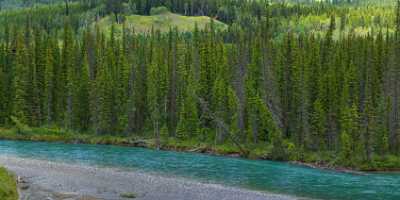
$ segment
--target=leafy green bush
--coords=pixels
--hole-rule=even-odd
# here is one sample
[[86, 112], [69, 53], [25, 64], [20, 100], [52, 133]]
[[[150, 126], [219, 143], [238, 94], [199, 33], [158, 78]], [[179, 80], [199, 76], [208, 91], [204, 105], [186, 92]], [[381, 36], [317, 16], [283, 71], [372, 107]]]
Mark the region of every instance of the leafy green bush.
[[151, 8], [150, 14], [153, 15], [159, 15], [171, 12], [169, 10], [169, 9], [163, 6], [159, 6], [161, 7], [155, 7]]

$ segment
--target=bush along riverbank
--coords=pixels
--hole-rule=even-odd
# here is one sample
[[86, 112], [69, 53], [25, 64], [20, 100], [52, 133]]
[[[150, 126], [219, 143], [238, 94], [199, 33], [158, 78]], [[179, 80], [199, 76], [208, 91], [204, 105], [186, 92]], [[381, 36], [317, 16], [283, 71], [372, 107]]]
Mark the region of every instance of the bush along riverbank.
[[18, 195], [16, 181], [15, 176], [2, 167], [0, 167], [0, 199], [5, 200], [18, 200]]
[[283, 140], [279, 143], [271, 144], [262, 143], [255, 145], [244, 145], [238, 148], [234, 143], [216, 144], [212, 141], [192, 140], [180, 140], [175, 138], [171, 138], [165, 135], [161, 135], [159, 141], [153, 138], [149, 138], [137, 136], [115, 135], [101, 135], [86, 133], [80, 133], [57, 128], [25, 128], [25, 130], [9, 128], [0, 128], [0, 139], [7, 140], [42, 141], [43, 142], [61, 142], [71, 144], [90, 144], [113, 145], [133, 147], [139, 147], [174, 151], [191, 152], [234, 157], [240, 157], [250, 159], [257, 159], [281, 161], [288, 161], [294, 164], [298, 164], [309, 167], [335, 170], [343, 172], [348, 172], [355, 173], [358, 171], [400, 171], [400, 157], [395, 155], [388, 155], [384, 156], [374, 155], [369, 161], [365, 161], [361, 156], [355, 156], [350, 159], [344, 160], [342, 156], [337, 156], [336, 152], [321, 151], [319, 152], [306, 152], [294, 146], [290, 141]]

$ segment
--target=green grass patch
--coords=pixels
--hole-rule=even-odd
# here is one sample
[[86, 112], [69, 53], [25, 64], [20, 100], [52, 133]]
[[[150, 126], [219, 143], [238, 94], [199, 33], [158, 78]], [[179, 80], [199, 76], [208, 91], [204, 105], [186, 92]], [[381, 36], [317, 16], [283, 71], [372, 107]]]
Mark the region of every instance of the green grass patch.
[[120, 197], [124, 198], [128, 198], [132, 199], [137, 197], [138, 196], [134, 193], [123, 193], [119, 195], [121, 196]]
[[17, 188], [16, 183], [15, 177], [5, 169], [1, 167], [0, 168], [0, 199], [5, 200], [17, 200], [18, 198]]
[[[213, 20], [216, 29], [222, 30], [227, 28], [227, 25], [217, 20], [212, 19], [206, 16], [184, 16], [176, 14], [169, 12], [161, 12], [151, 16], [132, 15], [126, 16], [124, 21], [126, 28], [133, 29], [137, 32], [142, 33], [148, 33], [152, 31], [153, 28], [155, 31], [168, 32], [172, 28], [177, 28], [181, 32], [188, 32], [194, 30], [196, 23], [200, 30], [205, 29], [211, 22]], [[109, 35], [112, 26], [114, 23], [114, 29], [117, 36], [122, 34], [123, 24], [115, 24], [115, 16], [108, 16], [103, 18], [96, 23], [101, 31]]]
[[89, 133], [80, 133], [57, 128], [42, 127], [40, 128], [30, 128], [29, 131], [25, 131], [22, 133], [17, 129], [4, 129], [0, 128], [0, 139], [9, 140], [22, 140], [31, 141], [54, 142], [76, 143], [93, 144], [118, 145], [125, 146], [134, 146], [135, 142], [138, 138], [132, 136], [114, 135], [100, 135]]

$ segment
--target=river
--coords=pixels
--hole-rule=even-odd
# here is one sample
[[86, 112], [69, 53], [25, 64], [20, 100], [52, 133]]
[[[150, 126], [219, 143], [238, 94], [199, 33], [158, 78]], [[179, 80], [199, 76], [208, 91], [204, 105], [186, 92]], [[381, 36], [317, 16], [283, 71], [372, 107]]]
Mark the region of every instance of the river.
[[300, 197], [323, 199], [354, 200], [374, 200], [378, 199], [391, 200], [400, 200], [400, 173], [369, 173], [362, 175], [351, 174], [325, 170], [313, 169], [287, 163], [258, 160], [251, 160], [214, 156], [192, 153], [186, 153], [166, 151], [158, 151], [149, 149], [125, 147], [98, 145], [70, 144], [14, 141], [0, 141], [0, 155], [6, 155], [57, 162], [95, 166], [119, 168], [158, 174], [169, 177], [179, 177], [207, 183], [212, 183], [243, 188], [260, 191], [284, 194]]

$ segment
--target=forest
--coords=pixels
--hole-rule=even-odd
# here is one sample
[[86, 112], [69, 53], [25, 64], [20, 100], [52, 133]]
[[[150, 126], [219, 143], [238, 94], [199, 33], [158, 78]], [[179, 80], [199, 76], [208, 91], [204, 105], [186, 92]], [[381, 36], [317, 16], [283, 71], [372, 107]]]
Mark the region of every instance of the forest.
[[[155, 147], [161, 148], [169, 142], [186, 144], [193, 148], [203, 145], [208, 148], [221, 147], [228, 153], [236, 152], [245, 157], [287, 161], [294, 161], [367, 170], [400, 170], [400, 2], [373, 0], [292, 1], [200, 0], [97, 0], [10, 1], [3, 0], [0, 5], [0, 136], [4, 137], [15, 129], [16, 138], [35, 138], [32, 130], [46, 134], [84, 134], [125, 138], [137, 138], [153, 141]], [[193, 28], [182, 30], [178, 27], [150, 28], [145, 31], [136, 29], [128, 20], [135, 16], [151, 16], [167, 11], [182, 16], [208, 16], [206, 25], [193, 24]], [[98, 23], [105, 17], [112, 19], [112, 23]]]

